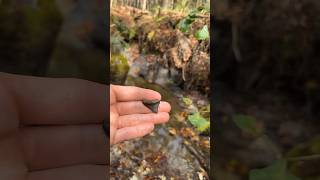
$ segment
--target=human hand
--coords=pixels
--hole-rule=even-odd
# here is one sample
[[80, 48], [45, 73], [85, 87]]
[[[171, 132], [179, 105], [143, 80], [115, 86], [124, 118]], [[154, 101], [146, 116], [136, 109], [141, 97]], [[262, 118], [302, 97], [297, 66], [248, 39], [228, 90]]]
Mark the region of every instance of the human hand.
[[157, 92], [152, 90], [140, 88], [132, 86], [123, 86], [111, 85], [110, 88], [110, 145], [115, 144], [127, 140], [144, 136], [150, 133], [154, 128], [154, 124], [164, 123], [169, 120], [169, 114], [171, 107], [169, 103], [162, 101], [160, 102], [159, 109], [157, 114], [151, 112], [148, 108], [143, 105], [142, 100], [155, 100], [153, 99], [161, 100], [161, 95]]
[[0, 73], [0, 179], [7, 180], [91, 180], [103, 180], [107, 179], [108, 172], [107, 168], [108, 158], [108, 146], [102, 130], [102, 120], [106, 118], [107, 98], [107, 86], [87, 81], [75, 79], [62, 79], [42, 78], [12, 75], [4, 73]]

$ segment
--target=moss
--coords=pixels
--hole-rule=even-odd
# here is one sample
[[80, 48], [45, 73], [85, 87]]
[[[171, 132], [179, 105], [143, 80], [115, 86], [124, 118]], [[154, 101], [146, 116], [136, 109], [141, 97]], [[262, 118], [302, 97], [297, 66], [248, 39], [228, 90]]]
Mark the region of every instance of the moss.
[[37, 6], [37, 8], [28, 7], [24, 7], [23, 10], [25, 21], [25, 32], [24, 32], [26, 40], [28, 43], [28, 45], [40, 46], [42, 43], [49, 39], [53, 40], [55, 39], [51, 39], [53, 34], [54, 34], [59, 30], [62, 23], [62, 15], [58, 9], [58, 8], [54, 2], [54, 0], [39, 0]]
[[111, 56], [110, 63], [110, 79], [111, 83], [116, 84], [124, 84], [125, 80], [126, 80], [129, 69], [129, 66], [127, 58], [124, 55], [120, 54], [114, 54]]

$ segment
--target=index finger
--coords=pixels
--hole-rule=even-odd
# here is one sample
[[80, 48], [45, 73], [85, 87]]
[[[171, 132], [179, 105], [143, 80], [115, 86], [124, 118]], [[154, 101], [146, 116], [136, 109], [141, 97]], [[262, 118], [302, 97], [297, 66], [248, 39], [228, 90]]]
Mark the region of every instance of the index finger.
[[149, 100], [153, 100], [158, 99], [156, 100], [161, 100], [161, 94], [153, 90], [142, 88], [137, 87], [133, 86], [125, 86], [111, 85], [111, 90], [115, 96], [115, 100], [118, 101], [126, 102], [127, 101], [134, 101]]

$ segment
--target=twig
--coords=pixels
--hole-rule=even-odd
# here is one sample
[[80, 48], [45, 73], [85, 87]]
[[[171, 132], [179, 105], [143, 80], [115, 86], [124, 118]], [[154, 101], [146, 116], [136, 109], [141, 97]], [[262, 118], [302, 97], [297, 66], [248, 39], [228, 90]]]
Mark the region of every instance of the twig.
[[288, 161], [302, 161], [315, 160], [320, 159], [320, 154], [314, 154], [316, 155], [303, 156], [295, 157], [287, 158]]
[[183, 143], [186, 146], [190, 153], [192, 153], [196, 158], [202, 167], [206, 172], [209, 172], [209, 167], [205, 160], [205, 159], [201, 153], [191, 146], [190, 143], [184, 140]]
[[134, 155], [130, 152], [126, 150], [123, 151], [128, 154], [129, 159], [130, 159], [135, 163], [138, 165], [139, 165], [142, 160], [142, 159]]
[[233, 24], [232, 22], [232, 48], [234, 53], [235, 59], [238, 61], [236, 62], [240, 62], [242, 61], [242, 57], [241, 52], [239, 46], [239, 29], [238, 24], [234, 22]]
[[196, 15], [195, 18], [209, 18], [211, 16], [207, 15]]

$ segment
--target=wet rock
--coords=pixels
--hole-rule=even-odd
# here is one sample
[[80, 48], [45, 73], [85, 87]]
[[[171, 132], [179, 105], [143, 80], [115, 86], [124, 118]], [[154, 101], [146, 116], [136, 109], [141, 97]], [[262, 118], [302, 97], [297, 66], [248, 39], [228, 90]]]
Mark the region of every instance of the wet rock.
[[278, 132], [278, 136], [280, 137], [279, 139], [282, 144], [289, 146], [296, 144], [303, 136], [304, 128], [303, 130], [303, 125], [297, 122], [290, 121], [286, 121], [286, 122], [281, 123]]
[[134, 77], [141, 77], [145, 79], [148, 83], [155, 83], [164, 86], [166, 86], [172, 82], [169, 77], [169, 72], [167, 68], [163, 64], [161, 57], [156, 55], [148, 54], [146, 55], [141, 55], [133, 60], [133, 62], [130, 67], [129, 73], [128, 74]]

